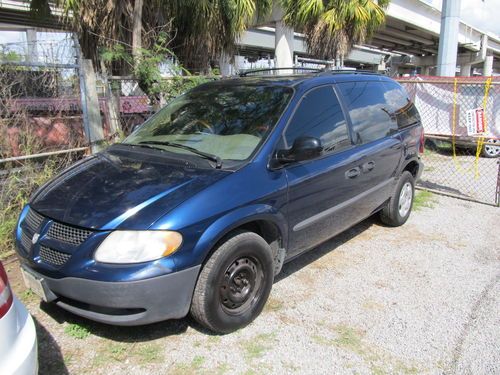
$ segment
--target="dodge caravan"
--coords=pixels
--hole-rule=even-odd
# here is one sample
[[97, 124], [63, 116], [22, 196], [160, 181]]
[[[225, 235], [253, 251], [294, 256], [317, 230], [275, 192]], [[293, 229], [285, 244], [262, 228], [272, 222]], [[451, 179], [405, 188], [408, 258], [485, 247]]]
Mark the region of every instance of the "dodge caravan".
[[402, 87], [391, 79], [381, 75], [349, 71], [277, 76], [251, 76], [226, 79], [201, 85], [171, 101], [123, 141], [77, 163], [40, 188], [21, 212], [16, 229], [16, 245], [25, 278], [41, 298], [73, 313], [96, 321], [117, 325], [139, 325], [191, 315], [208, 329], [220, 333], [231, 332], [248, 324], [262, 312], [276, 276], [287, 262], [370, 216], [377, 213], [387, 226], [400, 226], [408, 220], [412, 206], [415, 182], [423, 169], [419, 156], [423, 146], [423, 131], [417, 110]]

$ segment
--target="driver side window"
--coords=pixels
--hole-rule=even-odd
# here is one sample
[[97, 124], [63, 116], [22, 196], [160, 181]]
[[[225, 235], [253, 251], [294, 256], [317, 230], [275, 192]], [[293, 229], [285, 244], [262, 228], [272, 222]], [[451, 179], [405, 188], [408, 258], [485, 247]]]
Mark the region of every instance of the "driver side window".
[[336, 94], [331, 86], [323, 86], [312, 90], [305, 94], [284, 134], [284, 139], [287, 149], [291, 147], [297, 138], [306, 136], [320, 139], [323, 150], [323, 154], [337, 152], [345, 149], [351, 146], [346, 121]]

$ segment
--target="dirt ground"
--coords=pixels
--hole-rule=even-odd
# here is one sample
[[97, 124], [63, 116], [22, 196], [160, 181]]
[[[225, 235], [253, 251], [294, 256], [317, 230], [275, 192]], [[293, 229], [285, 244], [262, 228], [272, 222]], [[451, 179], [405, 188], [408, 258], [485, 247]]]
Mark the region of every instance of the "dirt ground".
[[64, 374], [292, 374], [500, 374], [500, 209], [446, 197], [430, 195], [420, 198], [407, 224], [399, 228], [383, 227], [376, 218], [371, 218], [286, 265], [274, 284], [270, 299], [260, 317], [248, 327], [229, 335], [215, 336], [205, 331], [189, 318], [141, 327], [112, 327], [84, 320], [51, 305], [43, 304], [23, 286], [17, 261], [6, 266], [15, 292], [27, 305], [36, 320], [39, 342], [40, 374]]

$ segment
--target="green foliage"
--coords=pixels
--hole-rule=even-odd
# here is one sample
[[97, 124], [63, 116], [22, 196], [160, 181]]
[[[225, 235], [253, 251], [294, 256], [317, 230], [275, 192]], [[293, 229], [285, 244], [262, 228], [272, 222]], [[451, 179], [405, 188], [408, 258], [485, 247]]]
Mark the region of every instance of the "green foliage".
[[322, 0], [281, 0], [285, 13], [284, 20], [288, 24], [304, 31], [309, 51], [312, 55], [318, 58], [331, 59], [347, 54], [353, 44], [362, 42], [373, 34], [375, 30], [385, 22], [385, 8], [389, 5], [389, 0], [333, 0], [326, 2]]
[[420, 190], [415, 193], [413, 204], [413, 210], [418, 211], [424, 208], [434, 208], [435, 202], [435, 198], [434, 194], [428, 191], [422, 190]]
[[42, 164], [34, 162], [27, 162], [20, 168], [10, 172], [7, 178], [1, 179], [0, 192], [0, 256], [7, 256], [13, 253], [14, 247], [14, 239], [13, 232], [19, 215], [22, 209], [27, 203], [32, 193], [41, 185], [56, 174], [62, 167], [60, 160], [54, 159], [48, 159]]
[[84, 339], [90, 336], [90, 331], [85, 327], [81, 325], [72, 323], [66, 326], [64, 330], [65, 333], [74, 338], [80, 339]]
[[[167, 101], [202, 83], [207, 82], [209, 78], [196, 75], [192, 75], [185, 69], [181, 67], [173, 65], [172, 61], [176, 58], [172, 51], [167, 47], [169, 41], [167, 34], [160, 33], [157, 42], [149, 49], [141, 48], [135, 56], [122, 44], [116, 44], [102, 50], [101, 55], [102, 60], [108, 64], [119, 63], [128, 65], [132, 72], [140, 87], [152, 100], [154, 105], [160, 96]], [[170, 70], [177, 74], [173, 77], [165, 78], [161, 76], [161, 67], [168, 64]]]

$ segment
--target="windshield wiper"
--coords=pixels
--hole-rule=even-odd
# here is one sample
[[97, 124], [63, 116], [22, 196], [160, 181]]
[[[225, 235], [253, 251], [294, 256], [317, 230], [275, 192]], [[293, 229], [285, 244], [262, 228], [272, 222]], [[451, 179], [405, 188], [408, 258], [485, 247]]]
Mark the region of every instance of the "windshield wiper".
[[203, 157], [216, 163], [216, 168], [219, 169], [222, 167], [222, 161], [220, 157], [216, 155], [204, 152], [192, 147], [185, 145], [177, 143], [165, 141], [142, 141], [137, 144], [142, 145], [160, 145], [174, 147], [184, 149]]

